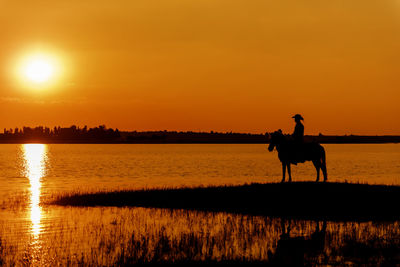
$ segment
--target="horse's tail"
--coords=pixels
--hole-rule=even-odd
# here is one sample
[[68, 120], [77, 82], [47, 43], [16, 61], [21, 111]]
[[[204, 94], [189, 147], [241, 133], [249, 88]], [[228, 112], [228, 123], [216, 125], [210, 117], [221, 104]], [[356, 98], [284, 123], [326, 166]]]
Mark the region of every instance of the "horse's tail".
[[321, 157], [321, 167], [324, 177], [324, 181], [327, 181], [327, 176], [326, 159], [326, 155], [325, 150], [321, 145], [322, 150]]

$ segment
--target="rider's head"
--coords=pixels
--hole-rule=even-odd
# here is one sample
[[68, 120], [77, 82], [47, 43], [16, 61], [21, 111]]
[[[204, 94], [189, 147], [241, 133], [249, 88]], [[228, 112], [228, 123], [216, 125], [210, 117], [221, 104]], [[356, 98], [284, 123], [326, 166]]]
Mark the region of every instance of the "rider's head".
[[299, 114], [294, 115], [292, 118], [294, 118], [295, 122], [301, 122], [299, 121], [304, 120], [302, 116]]

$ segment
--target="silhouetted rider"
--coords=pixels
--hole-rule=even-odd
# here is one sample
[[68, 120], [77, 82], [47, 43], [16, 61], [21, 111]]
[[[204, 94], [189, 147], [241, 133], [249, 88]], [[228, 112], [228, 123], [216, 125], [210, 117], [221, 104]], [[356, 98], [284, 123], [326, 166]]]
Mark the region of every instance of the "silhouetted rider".
[[304, 120], [302, 116], [300, 114], [296, 114], [291, 118], [294, 118], [296, 125], [294, 131], [292, 135], [294, 143], [294, 152], [295, 158], [296, 160], [292, 163], [295, 164], [298, 162], [304, 162], [304, 153], [303, 149], [304, 133], [304, 127], [302, 123], [301, 124], [301, 120]]
[[295, 120], [296, 124], [294, 131], [292, 135], [293, 138], [296, 143], [303, 143], [304, 137], [304, 127], [302, 123], [301, 124], [301, 120], [304, 120], [302, 116], [299, 114], [297, 114], [292, 117]]

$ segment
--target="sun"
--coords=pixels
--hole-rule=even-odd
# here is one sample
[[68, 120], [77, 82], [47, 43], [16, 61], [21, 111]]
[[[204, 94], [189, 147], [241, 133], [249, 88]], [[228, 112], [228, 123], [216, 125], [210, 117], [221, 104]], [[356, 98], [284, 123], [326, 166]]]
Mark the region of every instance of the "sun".
[[61, 90], [67, 89], [73, 83], [70, 81], [72, 70], [71, 57], [64, 51], [51, 46], [43, 45], [35, 45], [18, 51], [17, 51], [7, 64], [8, 66], [9, 78], [11, 78], [15, 89], [28, 94], [32, 93], [35, 95], [43, 95], [55, 93]]
[[41, 83], [46, 82], [50, 80], [54, 74], [54, 67], [50, 61], [42, 58], [34, 58], [26, 62], [26, 65], [23, 70], [23, 75], [29, 80], [35, 83]]
[[35, 55], [25, 58], [22, 68], [22, 74], [27, 80], [36, 84], [40, 84], [42, 83], [49, 82], [54, 76], [56, 67], [54, 60], [50, 57], [45, 55]]
[[65, 76], [65, 61], [62, 53], [48, 49], [48, 51], [44, 50], [38, 51], [29, 51], [20, 54], [20, 55], [15, 61], [14, 74], [15, 80], [20, 88], [37, 91], [46, 91], [59, 88], [61, 84], [63, 84]]

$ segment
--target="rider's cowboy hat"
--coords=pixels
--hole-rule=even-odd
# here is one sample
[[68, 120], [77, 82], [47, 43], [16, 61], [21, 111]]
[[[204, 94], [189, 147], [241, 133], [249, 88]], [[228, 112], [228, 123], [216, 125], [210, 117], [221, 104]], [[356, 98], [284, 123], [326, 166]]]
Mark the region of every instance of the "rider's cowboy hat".
[[293, 118], [303, 120], [305, 119], [299, 114], [297, 114], [292, 117]]

